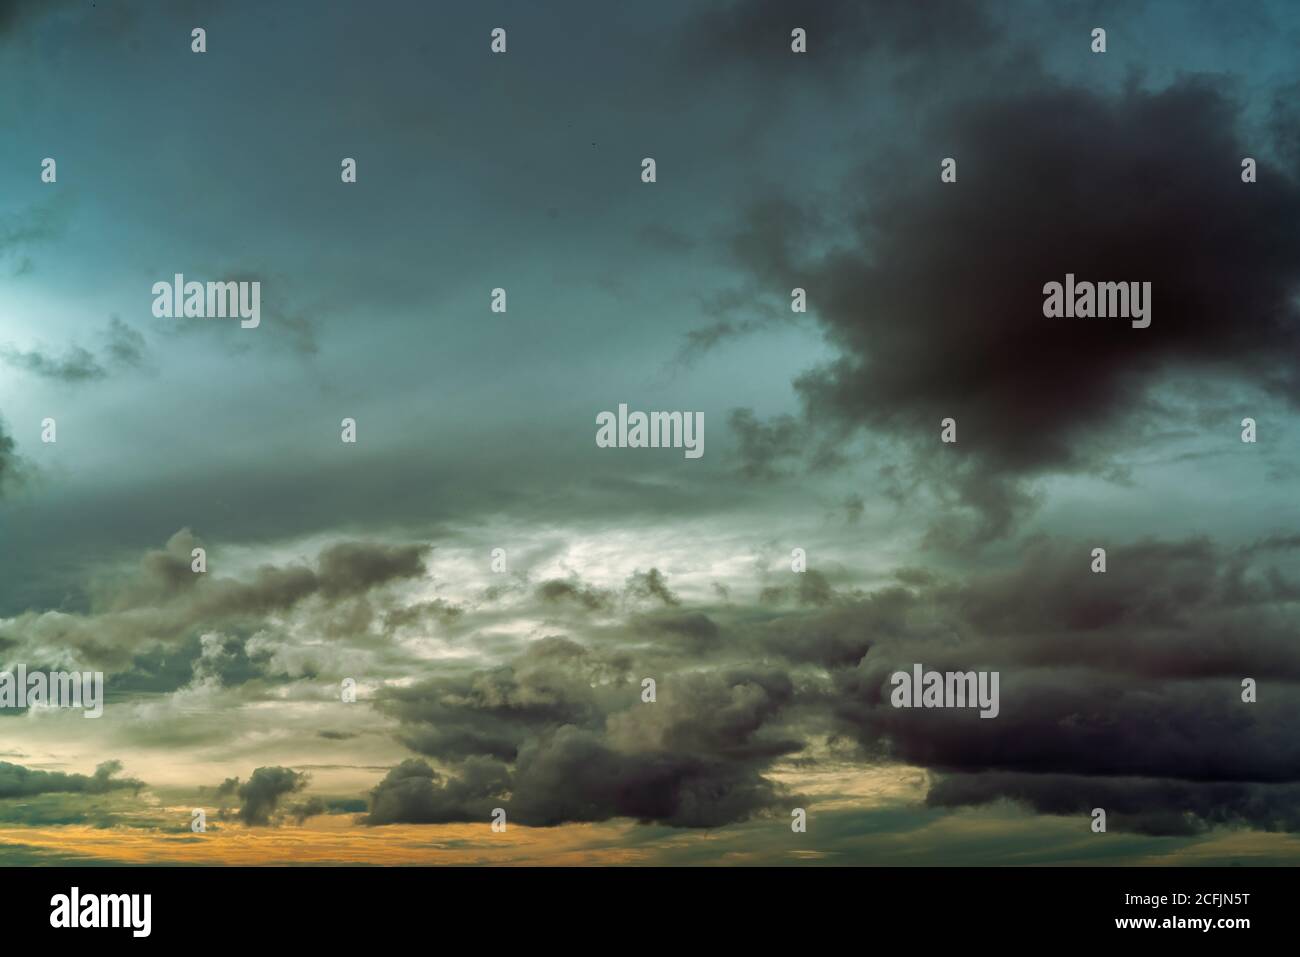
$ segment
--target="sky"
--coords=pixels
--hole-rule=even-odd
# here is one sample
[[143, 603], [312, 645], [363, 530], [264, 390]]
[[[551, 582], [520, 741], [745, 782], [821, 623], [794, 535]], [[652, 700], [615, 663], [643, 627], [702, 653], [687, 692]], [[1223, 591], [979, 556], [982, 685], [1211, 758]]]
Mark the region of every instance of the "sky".
[[[1300, 508], [1298, 504], [1300, 211], [1300, 13], [1288, 2], [683, 2], [169, 2], [0, 2], [0, 670], [103, 672], [104, 712], [0, 706], [0, 863], [884, 865], [1293, 864], [1300, 855]], [[893, 706], [891, 675], [914, 667], [1000, 675], [999, 712]], [[261, 322], [155, 314], [152, 287], [174, 278], [260, 283]], [[705, 449], [600, 447], [596, 417], [620, 407], [702, 415]], [[1150, 282], [1150, 322], [1044, 316], [1045, 283]]]

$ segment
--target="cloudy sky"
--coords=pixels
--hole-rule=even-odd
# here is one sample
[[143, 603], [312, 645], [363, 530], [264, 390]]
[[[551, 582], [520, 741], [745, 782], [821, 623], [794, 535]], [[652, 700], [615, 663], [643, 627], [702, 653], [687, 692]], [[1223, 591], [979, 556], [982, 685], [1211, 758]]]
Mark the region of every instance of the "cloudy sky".
[[[0, 862], [856, 864], [1295, 863], [1300, 854], [1300, 499], [1300, 336], [1295, 297], [1300, 279], [1300, 15], [1289, 3], [656, 2], [173, 3], [0, 0], [0, 583], [0, 669], [103, 671], [107, 700], [102, 718], [49, 708], [0, 710]], [[891, 707], [889, 675], [913, 667], [1000, 673], [1000, 713]], [[1078, 279], [1151, 282], [1151, 323], [1043, 317], [1043, 284]], [[619, 407], [702, 412], [706, 451], [596, 447], [596, 415]], [[154, 282], [187, 279], [260, 281], [261, 323], [153, 316]], [[807, 30], [807, 54], [790, 52], [793, 28]], [[191, 52], [192, 28], [207, 30], [207, 53]]]

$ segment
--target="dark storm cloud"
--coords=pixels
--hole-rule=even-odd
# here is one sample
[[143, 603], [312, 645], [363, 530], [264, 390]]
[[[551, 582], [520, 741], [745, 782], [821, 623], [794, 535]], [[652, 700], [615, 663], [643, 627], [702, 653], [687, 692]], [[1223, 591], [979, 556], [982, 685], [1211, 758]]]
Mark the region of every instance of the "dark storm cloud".
[[370, 812], [363, 822], [372, 825], [399, 823], [436, 823], [486, 821], [490, 819], [494, 801], [509, 789], [509, 776], [504, 764], [488, 758], [474, 757], [462, 762], [458, 777], [448, 779], [434, 771], [425, 761], [409, 759], [391, 770], [370, 793]]
[[1145, 540], [1108, 549], [1108, 573], [1091, 573], [1091, 545], [1039, 539], [1026, 544], [1021, 561], [1013, 566], [951, 578], [910, 568], [898, 571], [899, 583], [864, 594], [833, 592], [830, 607], [803, 614], [775, 615], [750, 626], [749, 641], [791, 660], [832, 667], [874, 663], [879, 654], [932, 655], [936, 667], [980, 658], [1045, 669], [1082, 667], [1148, 681], [1218, 679], [1264, 674], [1286, 681], [1300, 681], [1300, 651], [1291, 639], [1290, 605], [1300, 596], [1300, 565], [1294, 548], [1280, 549], [1266, 544], [1230, 549], [1201, 538], [1172, 542]]
[[1210, 784], [1136, 777], [1101, 778], [1090, 776], [989, 772], [966, 775], [941, 776], [931, 787], [926, 804], [935, 807], [955, 807], [984, 804], [1001, 799], [1015, 800], [1042, 814], [1089, 816], [1096, 807], [1105, 810], [1107, 828], [1161, 836], [1185, 836], [1203, 833], [1215, 825], [1245, 826], [1266, 831], [1300, 832], [1300, 784], [1214, 783]]
[[[829, 619], [793, 629], [793, 638], [812, 630], [821, 644], [811, 646], [834, 667], [827, 703], [840, 727], [871, 755], [927, 767], [946, 775], [930, 800], [945, 807], [1008, 797], [1054, 814], [1076, 778], [1089, 779], [1069, 808], [1114, 807], [1125, 812], [1112, 826], [1166, 834], [1183, 812], [1194, 829], [1239, 818], [1259, 827], [1295, 826], [1297, 811], [1282, 812], [1300, 780], [1300, 707], [1293, 690], [1300, 677], [1300, 657], [1291, 634], [1298, 568], [1293, 550], [1270, 542], [1231, 551], [1196, 538], [1181, 542], [1143, 542], [1110, 551], [1107, 574], [1090, 573], [1087, 547], [1035, 542], [1014, 570], [971, 575], [960, 583], [908, 576], [912, 586], [874, 593], [853, 616], [863, 641], [834, 639], [844, 620]], [[892, 707], [890, 675], [918, 663], [935, 671], [1000, 671], [1000, 714], [988, 720], [967, 709], [902, 709]], [[1242, 678], [1258, 681], [1258, 702], [1242, 702]], [[1149, 778], [1156, 783], [1128, 786], [1131, 778]]]
[[378, 708], [403, 723], [402, 741], [417, 752], [445, 759], [457, 760], [480, 754], [511, 761], [530, 734], [568, 724], [595, 726], [603, 717], [589, 678], [600, 675], [612, 678], [605, 664], [576, 643], [560, 638], [547, 638], [530, 644], [522, 655], [507, 666], [467, 675], [440, 676], [418, 685], [383, 689], [378, 696]]
[[[1042, 670], [1000, 667], [1000, 713], [991, 720], [981, 719], [974, 710], [892, 708], [888, 673], [843, 676], [837, 688], [843, 702], [842, 713], [878, 753], [942, 771], [1004, 770], [1031, 773], [1072, 773], [1104, 777], [1147, 776], [1207, 782], [1230, 781], [1290, 782], [1300, 778], [1299, 706], [1278, 699], [1291, 693], [1282, 682], [1270, 688], [1266, 677], [1259, 679], [1273, 694], [1252, 705], [1241, 701], [1241, 683], [1232, 680], [1143, 682], [1076, 669]], [[910, 664], [895, 666], [910, 673]]]
[[1300, 82], [1293, 82], [1275, 90], [1269, 116], [1269, 130], [1284, 165], [1293, 169], [1300, 165], [1300, 101]]
[[[861, 427], [896, 438], [912, 449], [924, 475], [939, 471], [983, 517], [976, 536], [1001, 535], [1033, 501], [1018, 481], [1050, 472], [1107, 472], [1112, 454], [1140, 435], [1133, 414], [1151, 411], [1150, 389], [1172, 375], [1224, 374], [1294, 401], [1300, 398], [1294, 297], [1300, 285], [1300, 189], [1294, 176], [1269, 162], [1262, 144], [1240, 137], [1238, 106], [1207, 81], [1185, 81], [1157, 94], [1131, 87], [1115, 96], [1047, 84], [1036, 92], [962, 102], [938, 119], [919, 143], [866, 170], [867, 180], [889, 182], [853, 214], [856, 241], [820, 257], [806, 255], [815, 237], [759, 207], [737, 246], [754, 275], [802, 276], [814, 309], [840, 356], [796, 381], [812, 422]], [[1123, 319], [1055, 319], [1043, 317], [1043, 285], [1068, 274], [1087, 281], [1143, 281], [1152, 283], [1152, 325], [1136, 330]], [[793, 423], [783, 419], [764, 429], [735, 417], [751, 471], [770, 470], [774, 459], [795, 452]], [[951, 415], [959, 423], [956, 446], [938, 444], [940, 420]], [[943, 155], [958, 158], [958, 183], [941, 184], [938, 163]], [[1259, 160], [1259, 183], [1242, 184], [1240, 162], [1245, 155]]]
[[122, 768], [121, 762], [114, 760], [99, 764], [93, 775], [35, 770], [6, 762], [0, 762], [0, 798], [28, 797], [53, 793], [70, 793], [101, 794], [116, 790], [130, 790], [137, 791], [144, 786], [144, 782], [131, 778], [117, 777]]
[[1091, 549], [1081, 544], [1068, 549], [1060, 543], [1039, 541], [1028, 544], [1022, 564], [1012, 570], [977, 574], [958, 587], [936, 584], [920, 591], [940, 609], [961, 615], [963, 633], [980, 632], [1000, 647], [1012, 648], [1017, 661], [1048, 666], [1079, 664], [1153, 678], [1216, 678], [1263, 673], [1291, 681], [1300, 680], [1300, 652], [1287, 637], [1291, 629], [1289, 607], [1300, 595], [1295, 551], [1259, 547], [1229, 550], [1202, 537], [1173, 542], [1146, 540], [1109, 549], [1107, 574], [1085, 572]]
[[758, 772], [761, 765], [702, 754], [662, 751], [630, 754], [612, 749], [596, 734], [579, 728], [565, 727], [548, 739], [531, 742], [521, 752], [513, 782], [510, 810], [515, 821], [536, 826], [552, 826], [571, 821], [598, 821], [621, 817], [679, 827], [715, 827], [745, 819], [773, 804], [779, 790]]
[[796, 685], [784, 668], [745, 665], [714, 672], [687, 672], [666, 676], [660, 683], [662, 691], [655, 707], [622, 709], [605, 722], [610, 743], [630, 753], [666, 751], [695, 756], [744, 761], [770, 759], [800, 750], [801, 744], [785, 734], [775, 721], [795, 699]]
[[456, 777], [445, 779], [416, 758], [394, 769], [373, 792], [369, 824], [487, 821], [494, 806], [504, 806], [509, 821], [530, 826], [554, 826], [568, 822], [589, 822], [621, 817], [682, 827], [714, 827], [744, 819], [772, 805], [778, 791], [752, 764], [699, 755], [659, 752], [632, 755], [611, 749], [597, 733], [566, 725], [547, 738], [529, 742], [522, 751], [512, 775], [504, 764], [483, 758], [465, 760]]
[[747, 667], [707, 673], [660, 673], [656, 702], [642, 702], [640, 684], [627, 661], [613, 662], [571, 641], [551, 638], [532, 644], [510, 666], [453, 678], [440, 677], [414, 687], [386, 689], [379, 698], [380, 710], [400, 720], [406, 745], [452, 766], [445, 779], [422, 761], [407, 761], [373, 792], [370, 823], [486, 820], [493, 806], [506, 806], [511, 821], [538, 826], [626, 817], [684, 827], [714, 826], [742, 819], [769, 807], [778, 790], [763, 774], [775, 761], [802, 748], [799, 740], [781, 730], [780, 717], [796, 696], [792, 680], [780, 670]]
[[247, 826], [270, 826], [273, 822], [282, 798], [302, 790], [309, 780], [306, 774], [283, 767], [261, 767], [254, 770], [248, 781], [242, 783], [236, 778], [226, 779], [216, 792], [221, 796], [237, 795], [241, 803], [237, 813], [240, 820]]

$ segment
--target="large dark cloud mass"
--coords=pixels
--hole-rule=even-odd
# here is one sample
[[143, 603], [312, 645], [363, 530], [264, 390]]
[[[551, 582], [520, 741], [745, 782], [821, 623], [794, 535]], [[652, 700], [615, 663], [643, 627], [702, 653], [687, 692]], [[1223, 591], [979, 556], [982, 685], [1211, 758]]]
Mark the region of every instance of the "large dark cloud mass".
[[776, 669], [739, 669], [661, 677], [656, 702], [641, 701], [641, 685], [623, 656], [606, 657], [565, 639], [548, 638], [534, 644], [510, 666], [457, 678], [439, 678], [408, 688], [386, 689], [379, 706], [401, 722], [408, 747], [457, 768], [447, 781], [422, 762], [413, 760], [393, 770], [372, 796], [370, 823], [486, 820], [494, 803], [507, 805], [512, 821], [541, 826], [624, 817], [690, 827], [714, 826], [745, 818], [770, 806], [779, 790], [760, 773], [776, 758], [798, 751], [802, 745], [779, 732], [780, 713], [795, 697], [791, 679]]
[[[1245, 136], [1242, 109], [1209, 80], [1189, 80], [1157, 93], [1131, 87], [1116, 95], [1049, 83], [1030, 92], [965, 100], [939, 116], [917, 144], [901, 147], [890, 164], [864, 168], [864, 180], [880, 188], [849, 192], [852, 242], [815, 257], [815, 235], [797, 229], [808, 217], [792, 202], [773, 200], [755, 211], [736, 246], [750, 270], [783, 288], [803, 285], [839, 357], [797, 380], [812, 423], [859, 426], [902, 441], [982, 514], [981, 534], [1003, 534], [1027, 500], [1015, 482], [1048, 472], [1107, 472], [1115, 455], [1141, 436], [1132, 413], [1153, 411], [1153, 390], [1171, 377], [1226, 376], [1293, 401], [1300, 399], [1300, 336], [1295, 297], [1300, 287], [1300, 184], [1292, 171], [1270, 162], [1269, 143]], [[1151, 282], [1152, 324], [1138, 330], [1122, 319], [1045, 318], [1042, 286], [1069, 273], [1080, 280]], [[771, 459], [794, 452], [788, 427], [761, 433], [748, 421], [745, 466], [753, 474], [771, 469]], [[958, 422], [957, 446], [938, 445], [940, 421], [949, 416]], [[948, 155], [958, 160], [958, 182], [941, 184], [938, 161]], [[1241, 160], [1249, 155], [1259, 162], [1258, 183], [1241, 182]], [[774, 214], [772, 204], [791, 209], [792, 216]], [[1234, 422], [1218, 423], [1230, 439]]]
[[[955, 585], [936, 581], [895, 591], [884, 629], [859, 663], [832, 672], [833, 706], [840, 724], [870, 755], [917, 764], [941, 772], [928, 800], [940, 806], [981, 803], [1000, 797], [1023, 801], [1045, 813], [1073, 813], [1101, 806], [1125, 811], [1113, 825], [1167, 834], [1177, 818], [1181, 833], [1232, 821], [1292, 830], [1296, 813], [1280, 813], [1300, 784], [1300, 706], [1293, 691], [1300, 672], [1289, 611], [1298, 594], [1294, 551], [1277, 540], [1234, 551], [1191, 539], [1180, 543], [1146, 542], [1111, 552], [1115, 563], [1105, 575], [1086, 572], [1087, 550], [1039, 542], [1016, 571], [984, 574]], [[1001, 709], [997, 719], [984, 720], [971, 711], [896, 709], [889, 704], [889, 675], [917, 662], [931, 670], [999, 670]], [[1258, 682], [1258, 702], [1242, 701], [1244, 678]]]
[[1089, 816], [1098, 806], [1107, 812], [1107, 829], [1128, 830], [1159, 836], [1183, 836], [1201, 833], [1216, 825], [1250, 827], [1268, 831], [1300, 832], [1300, 786], [1296, 784], [1192, 783], [1177, 780], [1130, 777], [1103, 778], [1079, 775], [1041, 775], [995, 772], [941, 777], [931, 788], [927, 801], [933, 807], [952, 807], [981, 804], [1002, 798], [1014, 799], [1042, 814]]

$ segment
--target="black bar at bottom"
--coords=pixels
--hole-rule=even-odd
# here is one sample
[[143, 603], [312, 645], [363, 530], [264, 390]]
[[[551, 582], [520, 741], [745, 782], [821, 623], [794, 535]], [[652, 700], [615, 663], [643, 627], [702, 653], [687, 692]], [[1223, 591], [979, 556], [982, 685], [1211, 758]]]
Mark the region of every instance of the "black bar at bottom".
[[[429, 946], [450, 947], [456, 933], [495, 951], [513, 942], [536, 949], [567, 938], [582, 951], [621, 949], [621, 941], [694, 948], [704, 941], [771, 947], [785, 940], [805, 948], [847, 935], [849, 946], [883, 946], [898, 933], [921, 948], [948, 941], [982, 948], [1003, 943], [1062, 943], [1103, 938], [1143, 943], [1204, 943], [1226, 948], [1241, 942], [1289, 938], [1294, 931], [1294, 870], [1277, 868], [1130, 869], [830, 868], [557, 869], [555, 868], [10, 868], [1, 870], [7, 943], [39, 938], [87, 943], [93, 937], [127, 946], [230, 941], [377, 945], [417, 933]], [[97, 921], [103, 895], [149, 895], [148, 937], [135, 935], [143, 921], [143, 898], [115, 899], [102, 908], [108, 923], [118, 910], [120, 927], [53, 927], [51, 917], [69, 923], [73, 888], [85, 917]], [[57, 912], [59, 894], [68, 900], [62, 916]]]

